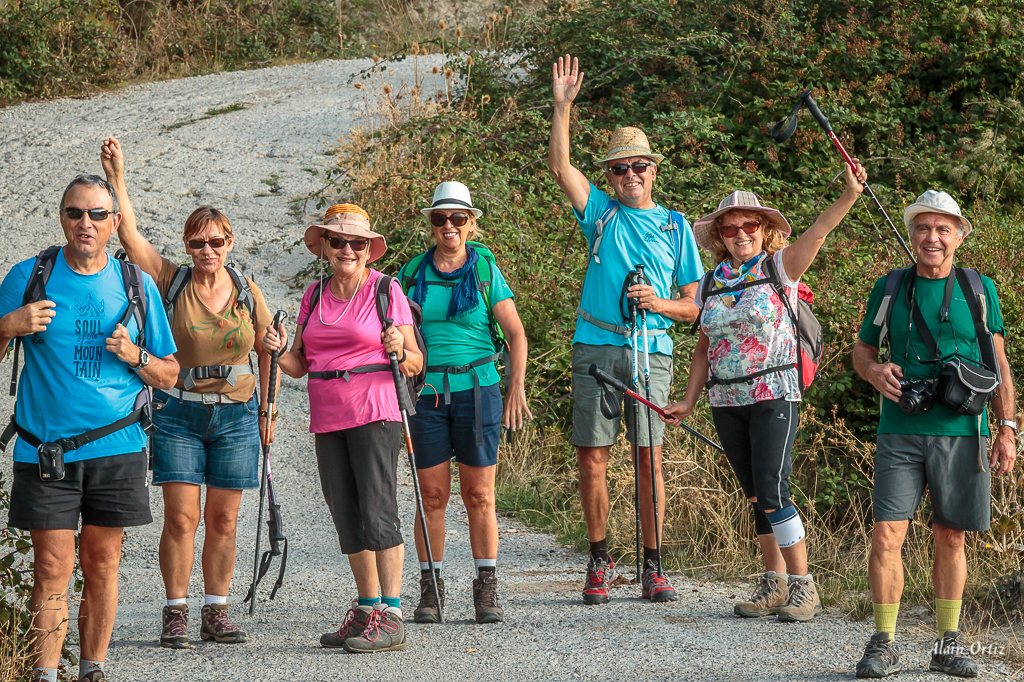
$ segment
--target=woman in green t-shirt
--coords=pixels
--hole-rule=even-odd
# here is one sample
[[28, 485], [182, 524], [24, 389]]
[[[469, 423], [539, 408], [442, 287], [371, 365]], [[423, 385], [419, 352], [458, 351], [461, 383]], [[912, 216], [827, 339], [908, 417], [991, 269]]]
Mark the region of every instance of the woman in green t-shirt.
[[[477, 623], [501, 622], [504, 612], [498, 604], [495, 573], [498, 544], [498, 532], [495, 505], [495, 473], [501, 424], [512, 430], [532, 418], [525, 395], [526, 335], [513, 301], [513, 295], [488, 248], [472, 241], [482, 210], [473, 207], [468, 187], [458, 182], [444, 182], [436, 188], [431, 206], [421, 210], [429, 218], [434, 246], [405, 265], [398, 275], [406, 292], [423, 310], [422, 332], [428, 348], [427, 384], [417, 403], [410, 425], [436, 573], [431, 576], [418, 518], [416, 526], [416, 542], [421, 571], [421, 599], [414, 616], [417, 623], [439, 622], [439, 612], [432, 581], [437, 579], [439, 593], [444, 601], [444, 584], [440, 577], [445, 541], [445, 512], [451, 493], [451, 458], [459, 464], [461, 494], [468, 513], [470, 538], [476, 572], [472, 590]], [[508, 385], [503, 405], [496, 363], [506, 346], [511, 358], [506, 363]]]

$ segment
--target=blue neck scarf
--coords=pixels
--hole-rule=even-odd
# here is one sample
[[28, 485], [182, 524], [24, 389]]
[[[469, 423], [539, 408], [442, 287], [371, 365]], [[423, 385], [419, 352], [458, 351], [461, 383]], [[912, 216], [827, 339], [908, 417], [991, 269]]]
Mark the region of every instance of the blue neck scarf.
[[413, 297], [413, 301], [422, 307], [424, 302], [426, 291], [426, 270], [429, 266], [436, 276], [445, 281], [456, 281], [462, 279], [453, 287], [446, 317], [447, 321], [463, 316], [478, 306], [478, 279], [476, 273], [476, 264], [479, 259], [479, 255], [475, 249], [467, 246], [467, 260], [462, 267], [452, 272], [443, 272], [438, 270], [433, 259], [436, 245], [427, 251], [424, 257], [425, 262], [418, 270]]

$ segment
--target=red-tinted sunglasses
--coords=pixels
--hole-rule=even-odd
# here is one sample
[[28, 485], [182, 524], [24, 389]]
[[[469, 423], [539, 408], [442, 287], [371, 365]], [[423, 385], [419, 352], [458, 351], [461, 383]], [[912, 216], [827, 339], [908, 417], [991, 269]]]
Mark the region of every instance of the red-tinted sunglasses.
[[741, 228], [745, 234], [754, 234], [760, 227], [760, 223], [756, 221], [748, 221], [739, 226], [723, 226], [719, 228], [720, 232], [723, 237], [732, 238], [736, 236]]

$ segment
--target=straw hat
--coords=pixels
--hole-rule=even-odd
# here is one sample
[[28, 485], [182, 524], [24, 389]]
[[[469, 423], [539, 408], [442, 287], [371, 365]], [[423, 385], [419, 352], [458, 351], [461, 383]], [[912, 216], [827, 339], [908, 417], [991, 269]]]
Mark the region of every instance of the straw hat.
[[765, 214], [768, 224], [788, 237], [791, 233], [791, 227], [786, 218], [777, 210], [763, 206], [755, 193], [743, 191], [734, 191], [720, 202], [717, 210], [700, 218], [693, 226], [696, 241], [700, 247], [708, 251], [714, 251], [710, 236], [716, 218], [731, 210], [735, 209]]
[[324, 232], [330, 232], [340, 236], [370, 239], [369, 252], [366, 263], [371, 263], [383, 256], [387, 249], [386, 241], [383, 235], [372, 231], [368, 214], [358, 206], [350, 204], [332, 205], [326, 212], [324, 221], [320, 224], [315, 224], [308, 227], [304, 236], [304, 242], [308, 250], [315, 256], [326, 259], [320, 239]]
[[646, 135], [640, 128], [631, 127], [619, 127], [613, 133], [604, 159], [594, 162], [599, 167], [606, 171], [608, 162], [618, 159], [634, 157], [646, 157], [652, 159], [657, 164], [665, 159], [663, 155], [653, 153]]
[[916, 202], [908, 207], [904, 213], [904, 221], [906, 229], [912, 234], [913, 218], [922, 213], [939, 213], [953, 216], [958, 219], [964, 232], [964, 237], [970, 234], [973, 228], [972, 224], [964, 217], [958, 204], [949, 194], [943, 191], [927, 190], [917, 198]]
[[483, 211], [473, 207], [469, 189], [463, 183], [454, 181], [440, 183], [435, 190], [431, 206], [421, 209], [423, 215], [428, 216], [433, 210], [469, 210], [476, 217], [480, 217]]

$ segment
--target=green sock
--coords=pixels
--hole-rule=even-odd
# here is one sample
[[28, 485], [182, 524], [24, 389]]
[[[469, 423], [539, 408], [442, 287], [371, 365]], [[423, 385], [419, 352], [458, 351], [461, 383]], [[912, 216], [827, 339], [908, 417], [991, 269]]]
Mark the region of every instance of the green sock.
[[391, 598], [387, 597], [382, 597], [381, 600], [387, 607], [400, 608], [400, 597]]
[[946, 631], [957, 631], [962, 604], [962, 600], [948, 600], [936, 598], [935, 602], [937, 614], [937, 620], [939, 635], [941, 638]]
[[876, 628], [876, 632], [888, 632], [891, 640], [894, 640], [895, 630], [899, 608], [899, 602], [892, 604], [883, 604], [873, 603], [873, 610]]
[[358, 597], [357, 600], [359, 606], [373, 606], [381, 601], [379, 597], [368, 598]]

